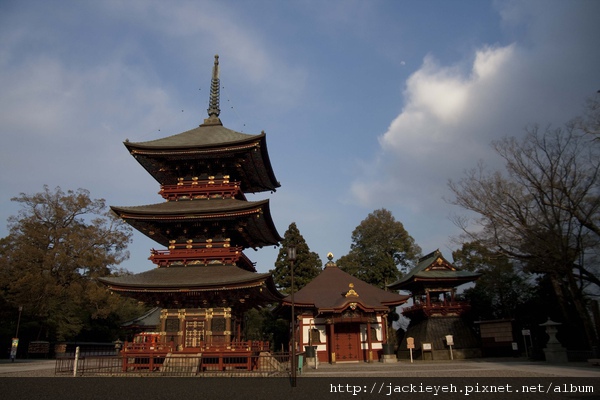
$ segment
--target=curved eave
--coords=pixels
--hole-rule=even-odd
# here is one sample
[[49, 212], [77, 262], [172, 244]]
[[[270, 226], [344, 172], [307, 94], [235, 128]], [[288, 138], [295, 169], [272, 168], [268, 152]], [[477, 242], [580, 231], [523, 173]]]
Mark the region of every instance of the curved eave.
[[433, 278], [425, 276], [417, 276], [416, 275], [412, 282], [428, 282], [453, 281], [451, 282], [460, 281], [469, 282], [477, 279], [480, 275], [479, 274], [477, 275], [473, 275], [461, 277], [451, 277], [443, 278], [443, 281], [439, 278]]
[[[158, 160], [162, 160], [163, 163], [173, 161], [177, 162], [182, 159], [232, 159], [230, 168], [238, 164], [237, 159], [239, 155], [244, 155], [245, 163], [237, 167], [247, 170], [241, 183], [243, 191], [252, 193], [275, 190], [281, 186], [274, 174], [268, 153], [265, 132], [258, 135], [246, 135], [223, 128], [221, 129], [236, 134], [236, 140], [219, 141], [215, 139], [210, 141], [190, 140], [167, 140], [175, 137], [199, 130], [203, 127], [168, 138], [147, 142], [136, 143], [124, 142], [131, 155], [161, 184], [174, 183], [179, 176], [172, 176], [167, 172], [161, 171]], [[196, 135], [202, 137], [203, 133]], [[248, 177], [253, 177], [250, 182]]]
[[157, 268], [137, 274], [114, 277], [99, 278], [100, 281], [114, 291], [119, 292], [145, 292], [149, 293], [182, 292], [200, 292], [249, 288], [258, 287], [275, 287], [271, 284], [272, 276], [268, 273], [257, 273], [244, 270], [234, 265], [213, 265], [209, 266], [198, 266]]
[[241, 292], [244, 297], [249, 296], [254, 299], [263, 302], [279, 302], [283, 295], [277, 291], [271, 275], [254, 273], [242, 270], [232, 265], [225, 266], [157, 268], [137, 275], [108, 278], [100, 278], [99, 281], [108, 287], [111, 291], [127, 296], [140, 299], [154, 298], [158, 296], [210, 297], [218, 293]]
[[256, 135], [241, 133], [227, 128], [220, 124], [210, 124], [208, 125], [201, 125], [193, 129], [177, 134], [149, 141], [141, 142], [124, 142], [127, 148], [131, 150], [135, 149], [139, 150], [160, 151], [167, 150], [204, 149], [212, 149], [227, 146], [233, 146], [255, 142], [266, 136], [264, 132]]
[[[269, 200], [251, 202], [233, 199], [221, 199], [211, 200], [204, 199], [200, 200], [190, 200], [174, 201], [142, 206], [126, 207], [110, 206], [113, 211], [137, 230], [166, 247], [171, 237], [161, 234], [165, 230], [160, 228], [185, 221], [186, 224], [215, 221], [230, 221], [233, 225], [237, 221], [245, 221], [248, 234], [246, 247], [261, 247], [269, 245], [278, 245], [282, 238], [278, 233], [271, 216], [269, 204]], [[236, 243], [237, 246], [245, 243]], [[236, 232], [229, 232], [236, 235]]]
[[456, 286], [475, 281], [482, 275], [480, 274], [468, 274], [470, 275], [460, 276], [432, 277], [425, 275], [412, 275], [410, 280], [403, 281], [386, 286], [393, 290], [409, 290], [408, 288], [425, 284], [430, 283], [438, 283], [441, 285], [446, 283], [450, 284], [451, 283]]
[[263, 211], [269, 204], [269, 199], [258, 201], [248, 201], [233, 199], [198, 199], [194, 200], [168, 201], [159, 203], [137, 206], [111, 206], [111, 209], [123, 218], [140, 219], [174, 220], [187, 219], [200, 219], [225, 218], [240, 215], [245, 215]]
[[[348, 309], [353, 302], [357, 308], [359, 308], [365, 312], [388, 312], [390, 307], [399, 306], [405, 304], [411, 296], [402, 296], [403, 300], [392, 301], [386, 302], [382, 301], [379, 305], [374, 305], [366, 304], [358, 298], [348, 298], [344, 299], [333, 306], [326, 306], [318, 307], [313, 303], [300, 303], [294, 302], [295, 307], [300, 308], [315, 309], [319, 313], [341, 313]], [[281, 306], [291, 306], [291, 302], [288, 295], [282, 302]]]
[[144, 287], [125, 285], [120, 285], [102, 281], [108, 286], [110, 290], [117, 292], [123, 292], [162, 293], [176, 293], [211, 292], [225, 290], [247, 289], [250, 288], [259, 287], [263, 285], [263, 281], [221, 284], [209, 285], [199, 285], [187, 284], [183, 282], [181, 284], [172, 286], [152, 286]]

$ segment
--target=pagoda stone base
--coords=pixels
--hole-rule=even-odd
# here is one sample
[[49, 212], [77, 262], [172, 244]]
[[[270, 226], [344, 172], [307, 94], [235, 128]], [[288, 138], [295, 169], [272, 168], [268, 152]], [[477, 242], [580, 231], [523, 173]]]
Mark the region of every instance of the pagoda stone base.
[[[476, 334], [466, 323], [461, 317], [455, 316], [436, 316], [417, 321], [411, 322], [405, 335], [399, 347], [398, 357], [403, 360], [410, 359], [410, 353], [407, 347], [407, 337], [414, 337], [415, 348], [413, 351], [413, 359], [422, 360], [441, 360], [475, 358], [481, 357], [481, 349], [479, 340]], [[454, 342], [451, 356], [450, 348], [446, 343], [445, 339], [447, 335], [452, 335]], [[424, 348], [423, 343], [430, 343], [431, 349]]]

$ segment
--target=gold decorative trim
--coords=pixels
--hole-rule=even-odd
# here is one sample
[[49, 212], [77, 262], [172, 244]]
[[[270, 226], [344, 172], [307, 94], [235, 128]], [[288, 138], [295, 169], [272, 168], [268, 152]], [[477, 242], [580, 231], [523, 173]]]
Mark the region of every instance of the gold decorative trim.
[[349, 284], [349, 289], [347, 293], [346, 292], [345, 297], [359, 297], [358, 293], [354, 290], [354, 284], [352, 283]]

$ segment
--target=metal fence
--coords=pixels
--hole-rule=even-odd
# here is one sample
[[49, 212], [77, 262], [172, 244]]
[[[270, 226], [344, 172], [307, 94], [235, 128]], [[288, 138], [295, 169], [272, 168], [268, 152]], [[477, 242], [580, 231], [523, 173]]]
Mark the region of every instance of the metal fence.
[[79, 376], [94, 374], [110, 374], [116, 371], [119, 371], [122, 364], [122, 357], [118, 356], [83, 356], [76, 359], [74, 356], [56, 357], [55, 372], [56, 375], [65, 374], [73, 375], [75, 374]]
[[[131, 376], [193, 376], [236, 377], [282, 377], [289, 376], [291, 369], [290, 357], [289, 353], [266, 353], [239, 355], [223, 353], [199, 354], [177, 354], [155, 355], [151, 354], [116, 356], [84, 356], [79, 358], [76, 365], [75, 357], [64, 357], [56, 359], [55, 373], [59, 375], [66, 374], [81, 376], [86, 375]], [[301, 361], [297, 368], [302, 369]]]
[[55, 343], [54, 350], [56, 357], [74, 357], [77, 348], [80, 348], [80, 354], [87, 356], [114, 356], [118, 354], [118, 351], [115, 347], [115, 343], [111, 342], [64, 342], [60, 343]]
[[567, 357], [569, 362], [587, 362], [588, 359], [595, 358], [596, 353], [592, 350], [567, 350]]

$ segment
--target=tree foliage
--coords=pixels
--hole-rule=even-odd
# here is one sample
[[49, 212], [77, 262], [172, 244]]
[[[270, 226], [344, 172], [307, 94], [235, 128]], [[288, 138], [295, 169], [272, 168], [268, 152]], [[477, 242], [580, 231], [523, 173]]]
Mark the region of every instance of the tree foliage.
[[532, 286], [528, 283], [527, 276], [518, 270], [506, 255], [494, 253], [477, 242], [466, 243], [459, 249], [453, 252], [454, 265], [462, 269], [477, 272], [482, 274], [474, 287], [465, 290], [464, 296], [470, 301], [473, 313], [478, 319], [500, 319], [505, 318], [516, 319], [519, 309], [530, 300], [533, 290]]
[[453, 203], [475, 213], [478, 217], [473, 221], [462, 218], [455, 219], [465, 232], [464, 241], [476, 241], [493, 251], [519, 261], [525, 271], [544, 275], [549, 279], [562, 310], [563, 322], [582, 326], [589, 344], [595, 342], [594, 334], [586, 305], [586, 288], [591, 285], [598, 289], [600, 282], [597, 255], [600, 243], [600, 143], [584, 127], [584, 121], [590, 121], [590, 115], [571, 122], [560, 128], [542, 130], [536, 126], [529, 128], [522, 140], [511, 137], [493, 143], [494, 150], [505, 162], [506, 173], [490, 171], [482, 164], [467, 173], [461, 181], [448, 183], [455, 196]]
[[266, 307], [264, 308], [248, 310], [245, 315], [245, 329], [244, 336], [246, 340], [257, 340], [270, 342], [272, 351], [280, 351], [289, 345], [290, 329], [290, 325], [289, 320], [284, 319], [278, 313], [274, 313], [272, 308]]
[[297, 227], [295, 222], [292, 222], [285, 233], [277, 259], [275, 263], [275, 268], [269, 272], [273, 275], [274, 281], [280, 291], [289, 295], [291, 287], [290, 263], [287, 252], [288, 247], [292, 245], [296, 246], [296, 259], [294, 262], [294, 285], [295, 291], [299, 290], [315, 278], [322, 271], [322, 262], [317, 253], [311, 252], [305, 240]]
[[111, 212], [107, 210], [103, 199], [91, 199], [88, 191], [83, 189], [65, 192], [58, 187], [53, 191], [46, 186], [42, 192], [31, 195], [23, 193], [11, 200], [22, 204], [18, 214], [9, 218], [9, 235], [0, 241], [0, 292], [11, 307], [22, 306], [24, 317], [36, 322], [39, 329], [38, 336], [45, 339], [65, 340], [74, 338], [83, 331], [89, 331], [90, 321], [106, 319], [112, 314], [127, 310], [138, 313], [140, 309], [126, 303], [131, 301], [112, 296], [105, 287], [96, 282], [96, 278], [109, 275], [117, 265], [128, 257], [127, 247], [131, 234], [130, 229]]
[[421, 254], [421, 250], [414, 240], [408, 233], [401, 222], [395, 220], [391, 212], [382, 208], [370, 213], [355, 229], [352, 233], [351, 251], [337, 261], [338, 266], [345, 271], [370, 284], [383, 288], [397, 280], [401, 275], [400, 269], [408, 269], [415, 264]]

